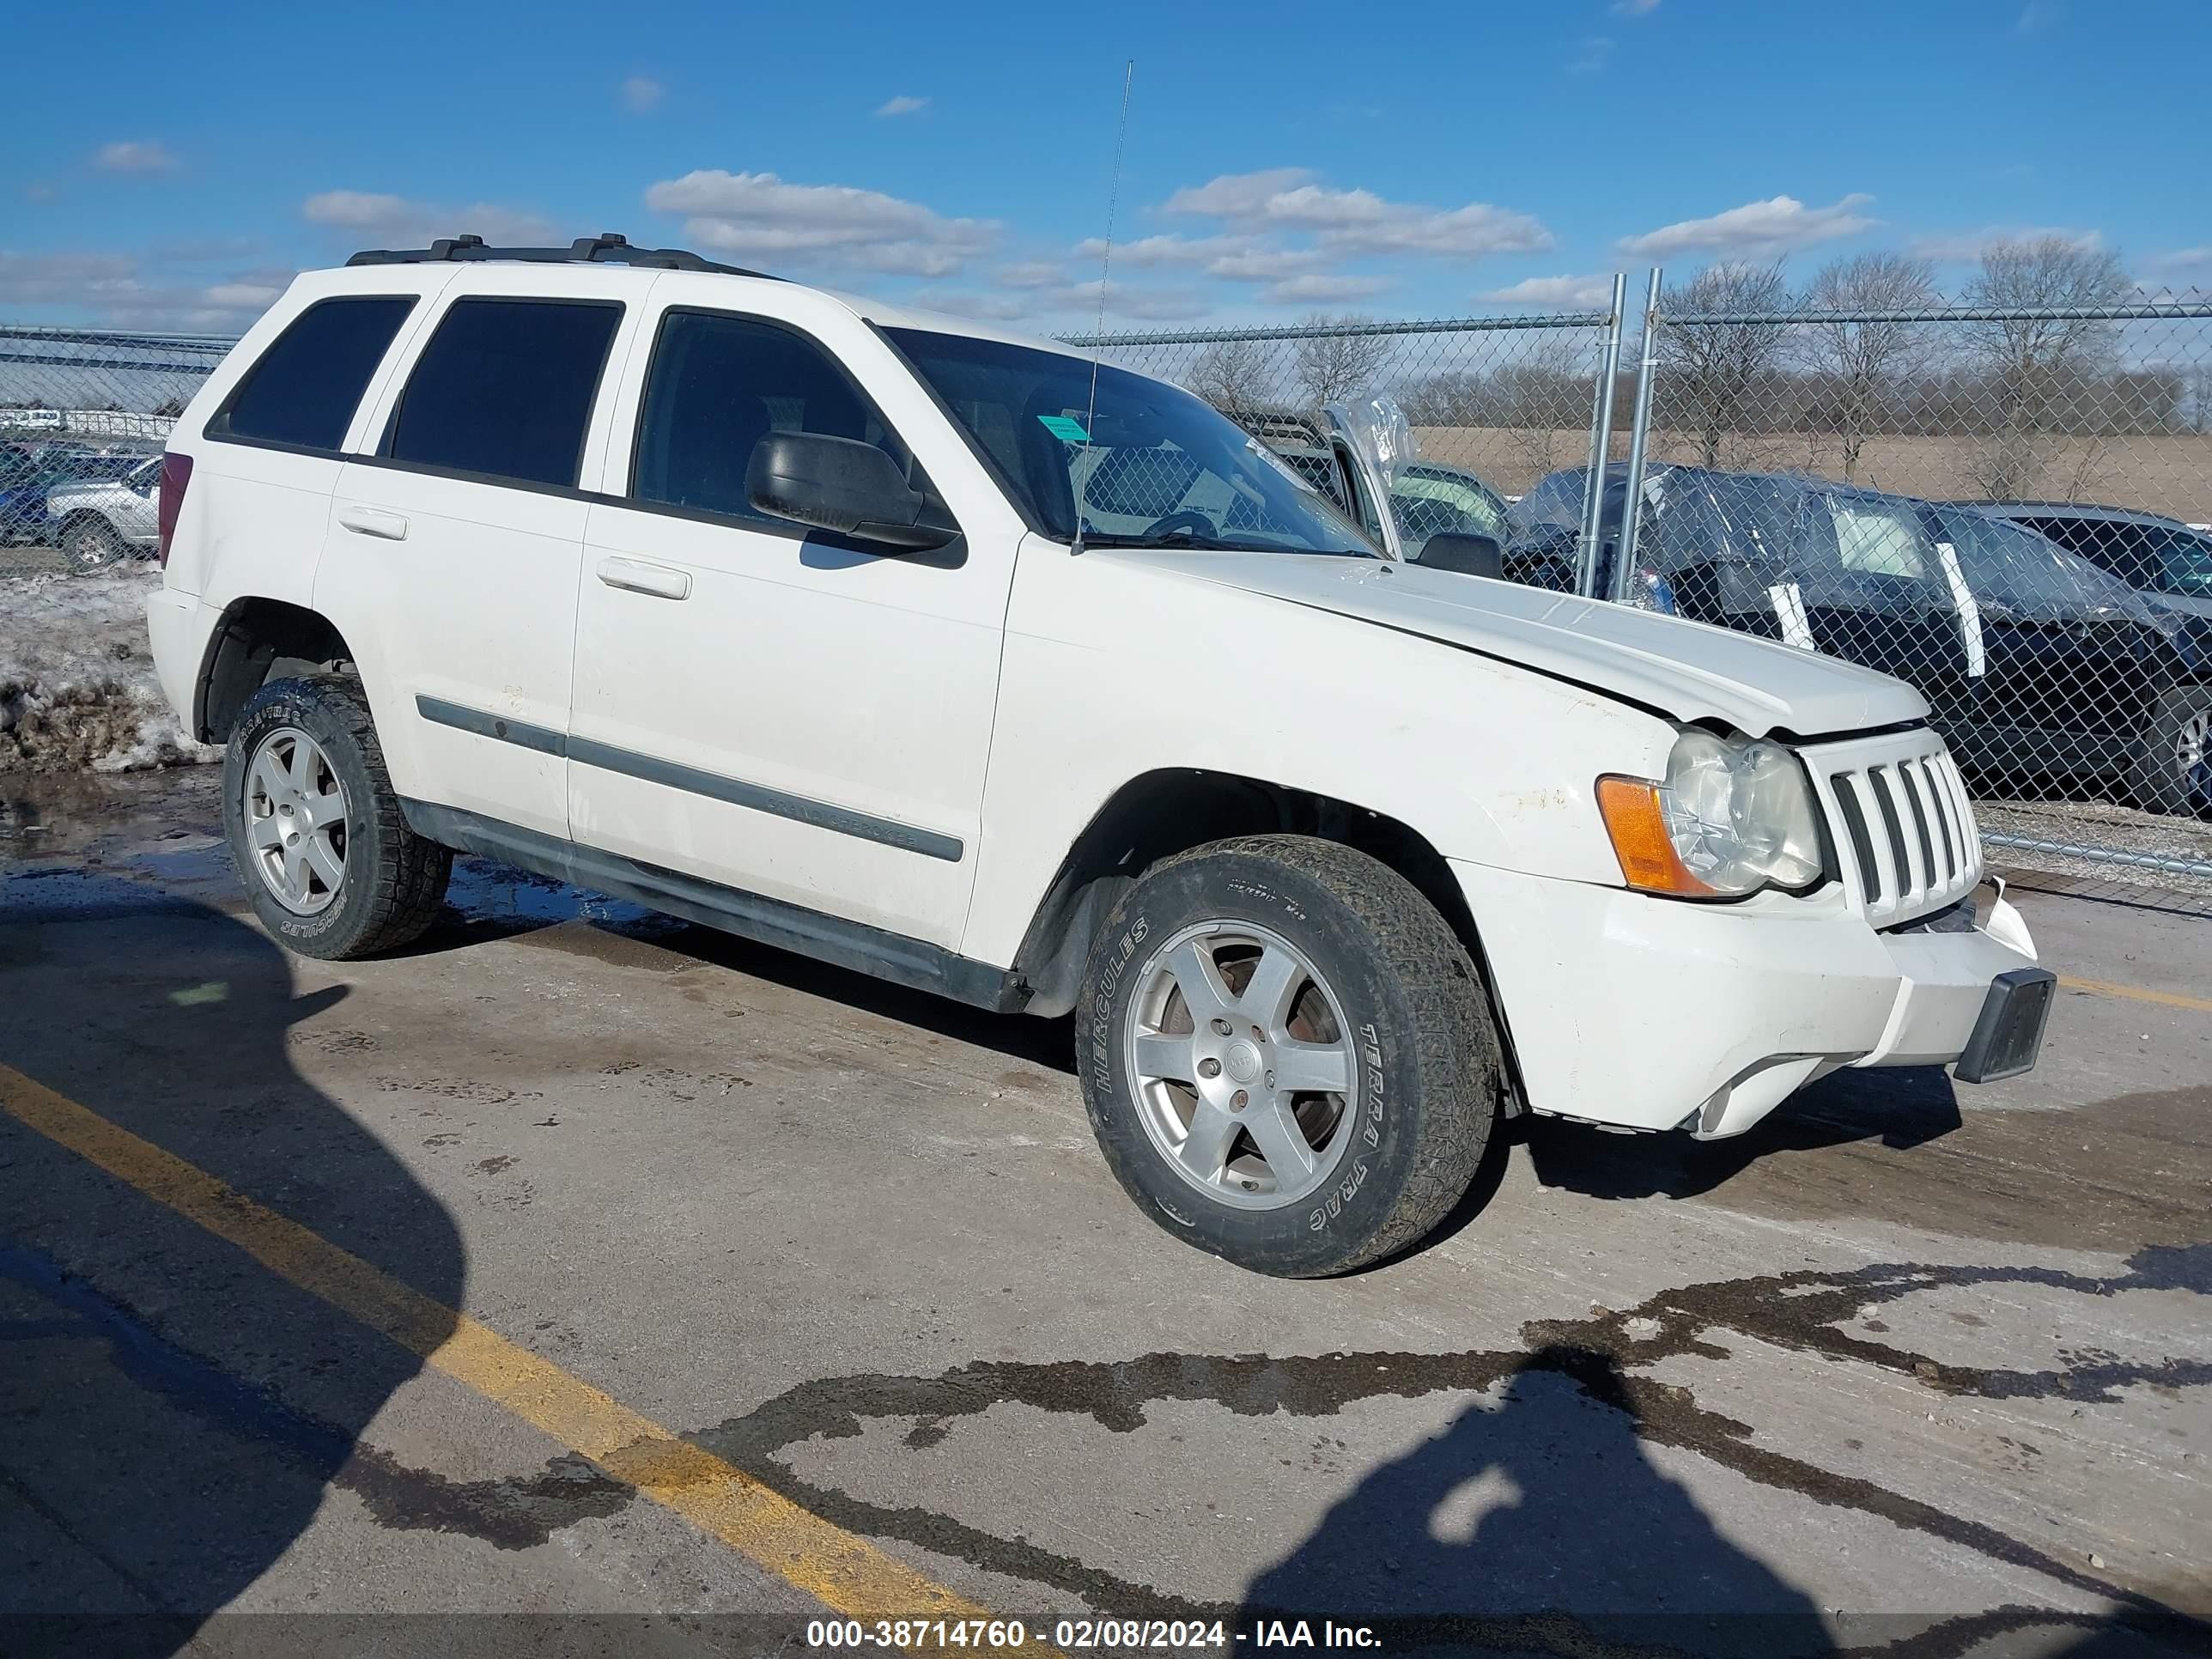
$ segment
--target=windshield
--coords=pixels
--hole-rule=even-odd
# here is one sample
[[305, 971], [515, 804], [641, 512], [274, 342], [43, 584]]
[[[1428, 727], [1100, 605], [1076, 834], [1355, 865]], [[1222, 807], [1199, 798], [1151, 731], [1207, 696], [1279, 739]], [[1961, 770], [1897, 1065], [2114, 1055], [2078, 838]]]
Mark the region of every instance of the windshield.
[[1089, 545], [1172, 547], [1376, 556], [1374, 548], [1261, 444], [1194, 395], [1110, 365], [1097, 365], [1094, 412], [1091, 362], [1065, 354], [957, 335], [908, 329], [884, 331], [982, 451], [1035, 521], [1057, 539], [1073, 542], [1079, 528]]

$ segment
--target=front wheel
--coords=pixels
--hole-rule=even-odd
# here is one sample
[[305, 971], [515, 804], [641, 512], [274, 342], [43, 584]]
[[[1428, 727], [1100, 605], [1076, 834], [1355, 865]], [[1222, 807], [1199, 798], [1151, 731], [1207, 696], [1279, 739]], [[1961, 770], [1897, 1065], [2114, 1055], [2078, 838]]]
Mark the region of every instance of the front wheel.
[[1499, 1102], [1499, 1051], [1484, 993], [1467, 951], [1419, 890], [1379, 860], [1338, 844], [1296, 836], [1263, 836], [1213, 843], [1158, 864], [1126, 894], [1102, 927], [1077, 1014], [1078, 1060], [1090, 1115], [1104, 1156], [1124, 1188], [1161, 1226], [1194, 1245], [1252, 1270], [1285, 1277], [1315, 1277], [1354, 1269], [1419, 1241], [1443, 1218], [1474, 1178]]
[[450, 873], [452, 852], [416, 835], [407, 824], [386, 769], [370, 713], [356, 682], [335, 674], [270, 682], [248, 702], [231, 732], [224, 763], [224, 819], [230, 848], [256, 914], [277, 942], [302, 955], [329, 960], [350, 959], [397, 948], [418, 938], [439, 912]]

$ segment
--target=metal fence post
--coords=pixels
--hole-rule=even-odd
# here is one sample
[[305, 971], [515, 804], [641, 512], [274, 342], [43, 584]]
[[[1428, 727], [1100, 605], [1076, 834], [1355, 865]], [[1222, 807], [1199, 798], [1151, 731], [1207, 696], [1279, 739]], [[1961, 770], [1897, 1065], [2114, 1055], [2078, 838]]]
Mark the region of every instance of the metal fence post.
[[1642, 489], [1650, 427], [1656, 356], [1656, 331], [1663, 271], [1656, 266], [1650, 270], [1636, 400], [1633, 413], [1621, 525], [1612, 575], [1612, 599], [1624, 603], [1629, 599], [1638, 534], [1638, 507]]
[[1595, 595], [1600, 539], [1604, 471], [1608, 462], [1626, 291], [1626, 273], [1613, 275], [1607, 331], [1595, 395], [1575, 591], [1584, 595]]

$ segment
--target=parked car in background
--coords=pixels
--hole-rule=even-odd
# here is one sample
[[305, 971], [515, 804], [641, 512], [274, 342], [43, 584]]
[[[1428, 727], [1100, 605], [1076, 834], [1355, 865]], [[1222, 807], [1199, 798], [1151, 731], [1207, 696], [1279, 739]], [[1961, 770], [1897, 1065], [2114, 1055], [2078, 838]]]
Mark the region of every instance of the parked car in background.
[[0, 444], [0, 544], [45, 542], [48, 533], [47, 498], [53, 489], [88, 481], [113, 480], [142, 463], [143, 456], [112, 455], [73, 445], [51, 444]]
[[2112, 574], [2160, 605], [2194, 619], [2191, 631], [2212, 647], [2212, 533], [2162, 516], [2113, 507], [2075, 503], [2009, 501], [1970, 504], [1978, 513], [2020, 524]]
[[[1390, 483], [1389, 499], [1406, 558], [1415, 560], [1431, 537], [1443, 533], [1474, 534], [1505, 540], [1508, 502], [1471, 471], [1440, 464], [1416, 460], [1400, 468]], [[1273, 446], [1278, 456], [1371, 535], [1380, 527], [1365, 520], [1338, 457], [1318, 442], [1283, 441], [1279, 434]]]
[[161, 459], [156, 456], [142, 460], [121, 477], [53, 483], [46, 495], [46, 536], [76, 570], [94, 570], [131, 556], [151, 556], [156, 546], [160, 493]]
[[[2212, 702], [2212, 660], [2178, 620], [2105, 571], [2027, 529], [1961, 506], [1931, 503], [1793, 475], [1745, 474], [1665, 465], [1648, 471], [1630, 599], [1647, 607], [1826, 652], [1901, 677], [1926, 695], [1961, 764], [1990, 780], [2096, 781], [2156, 811], [2203, 812], [2212, 801], [2203, 737]], [[1576, 468], [1548, 476], [1510, 510], [1506, 573], [1561, 590], [1571, 588], [1584, 474]], [[1609, 467], [1601, 519], [1600, 582], [1610, 583], [1626, 488], [1626, 467]]]

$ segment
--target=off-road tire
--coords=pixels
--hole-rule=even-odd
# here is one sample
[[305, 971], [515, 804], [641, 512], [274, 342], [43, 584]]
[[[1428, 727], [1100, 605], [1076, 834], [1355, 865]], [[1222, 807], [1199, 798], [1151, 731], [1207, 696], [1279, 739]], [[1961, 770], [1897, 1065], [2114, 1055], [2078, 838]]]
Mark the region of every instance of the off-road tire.
[[[300, 955], [326, 960], [354, 959], [397, 949], [417, 939], [439, 914], [450, 875], [453, 851], [416, 835], [406, 823], [386, 767], [370, 712], [356, 681], [335, 673], [270, 682], [250, 699], [230, 732], [223, 768], [224, 824], [234, 863], [258, 916], [276, 941]], [[322, 747], [346, 795], [344, 876], [334, 900], [315, 915], [298, 915], [276, 899], [255, 868], [247, 840], [244, 799], [247, 768], [263, 738], [283, 726], [304, 731]]]
[[2136, 802], [2148, 811], [2178, 815], [2212, 814], [2212, 767], [2200, 763], [2193, 777], [2182, 772], [2176, 754], [2185, 723], [2202, 718], [2212, 704], [2212, 686], [2186, 685], [2170, 688], [2162, 696], [2148, 727], [2134, 767], [2130, 793]]
[[[1374, 858], [1337, 843], [1285, 834], [1220, 841], [1161, 861], [1124, 895], [1103, 922], [1091, 956], [1076, 1014], [1077, 1063], [1093, 1129], [1110, 1169], [1130, 1195], [1160, 1226], [1192, 1245], [1255, 1272], [1291, 1278], [1322, 1277], [1360, 1267], [1417, 1243], [1435, 1229], [1470, 1188], [1498, 1111], [1502, 1060], [1486, 996], [1468, 953], [1434, 907], [1410, 882]], [[1269, 929], [1305, 954], [1335, 991], [1354, 1038], [1363, 1088], [1356, 1134], [1327, 1188], [1285, 1209], [1243, 1210], [1206, 1195], [1173, 1170], [1145, 1127], [1128, 1074], [1124, 1037], [1147, 961], [1182, 930], [1212, 920]]]

